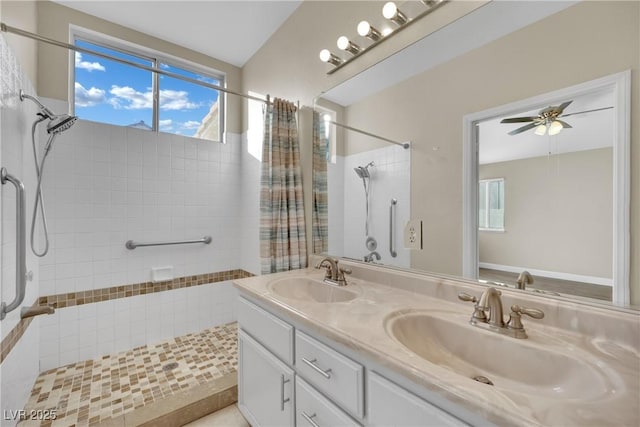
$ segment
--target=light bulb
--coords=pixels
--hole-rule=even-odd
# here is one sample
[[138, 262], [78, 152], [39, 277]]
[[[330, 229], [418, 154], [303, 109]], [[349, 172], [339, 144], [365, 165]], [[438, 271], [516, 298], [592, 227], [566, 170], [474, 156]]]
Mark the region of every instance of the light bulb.
[[363, 37], [366, 37], [370, 31], [371, 27], [369, 23], [368, 22], [363, 20], [358, 24], [357, 29], [358, 34]]
[[371, 26], [368, 22], [363, 20], [358, 24], [357, 29], [358, 34], [363, 37], [366, 37], [375, 42], [382, 38], [382, 34], [375, 28]]
[[549, 135], [554, 136], [552, 135], [557, 135], [563, 128], [562, 124], [558, 121], [553, 121], [549, 127], [548, 132]]
[[337, 47], [342, 50], [346, 50], [349, 45], [349, 40], [346, 36], [342, 36], [337, 39]]
[[543, 136], [547, 133], [546, 132], [547, 129], [545, 124], [542, 124], [537, 126], [535, 132], [534, 132], [536, 135]]
[[322, 49], [319, 54], [319, 57], [322, 62], [327, 62], [330, 60], [331, 56], [331, 52], [327, 49]]
[[387, 2], [383, 7], [382, 12], [383, 16], [387, 19], [391, 19], [395, 17], [397, 13], [397, 7], [394, 2]]

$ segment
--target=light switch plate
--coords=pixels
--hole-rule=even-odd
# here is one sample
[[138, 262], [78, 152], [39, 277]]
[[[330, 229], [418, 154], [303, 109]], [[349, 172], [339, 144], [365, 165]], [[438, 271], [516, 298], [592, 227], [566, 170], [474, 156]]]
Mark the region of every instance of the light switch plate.
[[404, 247], [407, 249], [422, 249], [422, 220], [411, 220], [407, 222], [404, 231]]

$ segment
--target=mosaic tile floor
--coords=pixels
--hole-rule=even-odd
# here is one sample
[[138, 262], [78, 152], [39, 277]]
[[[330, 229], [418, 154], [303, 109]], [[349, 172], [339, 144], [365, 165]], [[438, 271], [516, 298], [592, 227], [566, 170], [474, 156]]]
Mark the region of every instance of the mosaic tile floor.
[[237, 370], [237, 323], [231, 323], [173, 339], [92, 360], [84, 361], [43, 372], [36, 381], [30, 398], [25, 408], [26, 412], [56, 410], [56, 420], [26, 421], [18, 425], [22, 426], [80, 426], [95, 425], [110, 418], [114, 418], [182, 391], [221, 377]]

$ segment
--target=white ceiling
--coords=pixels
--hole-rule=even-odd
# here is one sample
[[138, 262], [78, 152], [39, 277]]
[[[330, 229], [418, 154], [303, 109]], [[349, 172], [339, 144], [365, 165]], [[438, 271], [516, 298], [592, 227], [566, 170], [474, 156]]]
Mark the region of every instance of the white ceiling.
[[199, 52], [239, 67], [243, 66], [295, 10], [303, 0], [269, 1], [252, 1], [246, 0], [224, 1], [168, 1], [164, 0], [126, 1], [81, 0], [52, 0], [57, 3], [80, 11]]
[[[613, 146], [615, 109], [611, 109], [600, 111], [574, 115], [561, 119], [573, 127], [564, 129], [556, 136], [539, 136], [535, 134], [533, 129], [514, 136], [507, 135], [509, 132], [528, 123], [501, 124], [500, 120], [507, 117], [536, 116], [540, 108], [544, 108], [550, 105], [544, 105], [539, 108], [486, 121], [479, 124], [479, 164], [486, 164], [535, 157], [578, 151], [588, 150]], [[613, 89], [607, 89], [572, 98], [573, 102], [564, 110], [564, 114], [569, 114], [589, 110], [613, 106], [614, 101]]]

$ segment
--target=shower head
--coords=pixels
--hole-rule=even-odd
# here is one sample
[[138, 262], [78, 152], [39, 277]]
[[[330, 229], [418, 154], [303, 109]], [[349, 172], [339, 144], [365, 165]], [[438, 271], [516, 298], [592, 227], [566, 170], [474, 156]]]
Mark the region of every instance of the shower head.
[[358, 176], [359, 177], [363, 179], [366, 178], [370, 178], [370, 173], [368, 169], [369, 167], [375, 165], [373, 164], [375, 163], [371, 162], [365, 166], [359, 166], [355, 168], [354, 169], [354, 170]]
[[60, 134], [68, 129], [74, 124], [78, 117], [65, 114], [61, 114], [53, 116], [47, 126], [47, 132], [50, 134]]
[[56, 115], [36, 98], [27, 94], [22, 90], [20, 90], [20, 100], [28, 99], [37, 104], [39, 108], [37, 115], [43, 118], [39, 120], [49, 119], [50, 121], [47, 126], [47, 132], [50, 134], [58, 134], [70, 128], [77, 119], [77, 117], [66, 114], [62, 114]]

